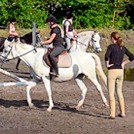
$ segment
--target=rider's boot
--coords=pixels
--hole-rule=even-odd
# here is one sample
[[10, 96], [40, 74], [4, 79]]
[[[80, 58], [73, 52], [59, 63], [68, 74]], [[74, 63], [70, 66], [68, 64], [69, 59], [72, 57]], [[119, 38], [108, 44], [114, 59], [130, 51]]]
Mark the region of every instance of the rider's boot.
[[57, 62], [54, 60], [52, 60], [52, 68], [50, 74], [54, 76], [58, 77], [59, 73], [58, 74], [58, 69]]

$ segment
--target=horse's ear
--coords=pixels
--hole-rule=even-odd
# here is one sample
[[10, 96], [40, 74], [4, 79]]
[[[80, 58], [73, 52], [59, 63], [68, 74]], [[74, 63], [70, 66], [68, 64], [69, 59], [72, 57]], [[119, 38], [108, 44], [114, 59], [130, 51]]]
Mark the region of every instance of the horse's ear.
[[97, 32], [96, 30], [95, 33], [99, 34], [98, 30]]
[[40, 34], [40, 31], [39, 31], [37, 32], [36, 33], [36, 34]]

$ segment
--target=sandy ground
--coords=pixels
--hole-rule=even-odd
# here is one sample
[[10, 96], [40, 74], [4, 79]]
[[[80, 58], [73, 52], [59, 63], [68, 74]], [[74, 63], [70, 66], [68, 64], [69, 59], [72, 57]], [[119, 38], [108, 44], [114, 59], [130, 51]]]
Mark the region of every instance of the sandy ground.
[[[31, 92], [32, 97], [35, 107], [31, 111], [28, 107], [26, 99], [26, 93], [25, 86], [0, 87], [0, 134], [127, 134], [134, 134], [134, 81], [130, 82], [128, 81], [124, 81], [123, 90], [125, 99], [126, 107], [126, 117], [124, 118], [117, 117], [113, 120], [108, 119], [109, 113], [107, 108], [103, 104], [99, 93], [94, 86], [90, 81], [85, 79], [84, 81], [88, 88], [87, 95], [83, 107], [78, 111], [75, 110], [75, 106], [76, 106], [80, 98], [80, 91], [76, 84], [75, 84], [74, 80], [62, 83], [51, 82], [52, 86], [52, 90], [55, 107], [54, 107], [52, 112], [47, 112], [46, 110], [48, 106], [48, 98], [44, 86], [42, 82], [37, 85]], [[15, 61], [11, 61], [3, 65], [2, 68], [21, 77], [25, 79], [29, 79], [28, 69], [22, 62], [19, 71], [15, 70]], [[10, 82], [14, 80], [0, 73], [1, 82]], [[103, 92], [108, 100], [108, 93], [106, 87], [102, 84]], [[116, 98], [116, 115], [118, 115], [119, 111], [118, 103]]]

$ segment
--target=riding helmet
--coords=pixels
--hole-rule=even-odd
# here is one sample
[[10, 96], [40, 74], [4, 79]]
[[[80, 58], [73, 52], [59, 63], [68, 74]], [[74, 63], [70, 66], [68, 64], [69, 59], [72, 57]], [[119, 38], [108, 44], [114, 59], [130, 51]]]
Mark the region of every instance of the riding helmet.
[[66, 13], [66, 17], [67, 19], [71, 19], [73, 16], [73, 14], [69, 11], [67, 12]]
[[16, 22], [16, 19], [15, 18], [11, 18], [10, 20], [10, 24], [12, 22]]
[[51, 15], [47, 17], [46, 22], [51, 22], [56, 23], [57, 21], [57, 19], [53, 16]]

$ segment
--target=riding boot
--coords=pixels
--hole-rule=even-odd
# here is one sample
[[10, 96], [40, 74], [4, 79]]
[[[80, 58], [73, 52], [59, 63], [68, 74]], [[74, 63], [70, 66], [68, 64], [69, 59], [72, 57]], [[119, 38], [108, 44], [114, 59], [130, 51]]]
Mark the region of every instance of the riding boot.
[[110, 119], [114, 119], [115, 117], [115, 100], [110, 100]]
[[52, 61], [51, 59], [52, 66], [52, 70], [51, 68], [52, 72], [49, 73], [56, 76], [60, 75], [59, 74], [58, 71], [57, 62], [56, 60], [55, 62], [54, 58]]
[[119, 99], [119, 103], [120, 113], [118, 116], [123, 117], [125, 116], [125, 110], [124, 99], [122, 98], [123, 99]]
[[58, 70], [57, 64], [56, 63], [53, 67], [56, 74], [59, 75]]

